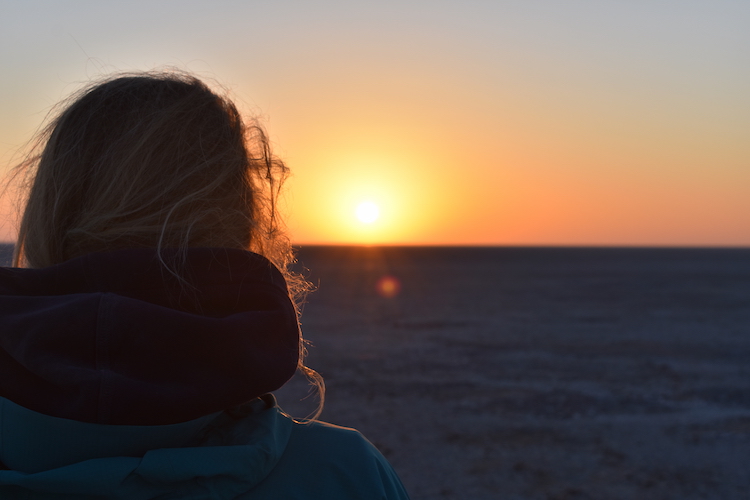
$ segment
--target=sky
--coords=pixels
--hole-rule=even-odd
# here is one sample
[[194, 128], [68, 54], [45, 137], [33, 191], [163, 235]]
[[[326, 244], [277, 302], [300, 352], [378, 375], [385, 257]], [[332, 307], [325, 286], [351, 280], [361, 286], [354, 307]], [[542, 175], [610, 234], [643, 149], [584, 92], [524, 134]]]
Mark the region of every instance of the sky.
[[[750, 1], [610, 0], [317, 1], [19, 1], [3, 0], [0, 34], [0, 175], [7, 171], [54, 104], [94, 78], [117, 71], [176, 67], [225, 86], [246, 114], [262, 119], [277, 153], [292, 170], [282, 205], [292, 241], [298, 244], [563, 245], [750, 246], [750, 16]], [[0, 240], [13, 240], [12, 216], [0, 224]], [[14, 213], [8, 197], [0, 202], [0, 215]], [[372, 208], [364, 222], [356, 217], [361, 203]]]

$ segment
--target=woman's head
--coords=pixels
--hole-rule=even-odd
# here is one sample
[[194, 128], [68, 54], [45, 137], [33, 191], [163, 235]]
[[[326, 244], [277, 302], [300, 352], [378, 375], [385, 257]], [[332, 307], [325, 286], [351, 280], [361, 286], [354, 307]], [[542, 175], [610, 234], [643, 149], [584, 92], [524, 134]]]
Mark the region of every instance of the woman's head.
[[[287, 270], [292, 258], [291, 245], [279, 225], [275, 202], [288, 169], [272, 155], [265, 133], [256, 122], [245, 122], [232, 102], [190, 75], [175, 71], [116, 75], [83, 89], [61, 104], [59, 112], [36, 138], [33, 151], [15, 173], [26, 181], [27, 199], [15, 248], [14, 266], [47, 267], [87, 253], [137, 247], [187, 249], [191, 247], [228, 247], [254, 251], [268, 258], [285, 274], [291, 293], [298, 297], [307, 292], [308, 282]], [[318, 387], [320, 402], [315, 418], [322, 409], [324, 385], [319, 375], [301, 362], [305, 352], [303, 342], [298, 368]]]
[[39, 137], [39, 152], [24, 163], [28, 181], [28, 200], [22, 217], [14, 264], [40, 268], [91, 252], [136, 247], [168, 248], [228, 247], [252, 250], [265, 255], [284, 270], [291, 254], [289, 244], [277, 225], [275, 201], [287, 168], [271, 154], [266, 137], [258, 123], [245, 123], [233, 103], [190, 75], [172, 71], [164, 73], [140, 73], [111, 77], [86, 88], [71, 97]]

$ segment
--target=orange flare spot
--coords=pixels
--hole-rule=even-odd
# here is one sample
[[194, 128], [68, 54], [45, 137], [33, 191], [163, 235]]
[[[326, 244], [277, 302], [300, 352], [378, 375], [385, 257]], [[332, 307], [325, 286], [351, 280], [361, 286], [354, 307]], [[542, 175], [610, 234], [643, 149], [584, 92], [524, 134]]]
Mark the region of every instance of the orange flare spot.
[[390, 298], [396, 296], [400, 292], [401, 286], [399, 280], [391, 276], [384, 276], [378, 280], [376, 286], [376, 290], [378, 294], [386, 298]]

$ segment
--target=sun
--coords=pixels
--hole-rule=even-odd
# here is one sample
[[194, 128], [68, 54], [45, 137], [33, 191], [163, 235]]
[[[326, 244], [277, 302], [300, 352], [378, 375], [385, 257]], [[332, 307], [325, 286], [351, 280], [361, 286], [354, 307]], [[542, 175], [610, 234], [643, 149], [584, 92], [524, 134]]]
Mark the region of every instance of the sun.
[[356, 216], [359, 221], [365, 224], [370, 224], [374, 222], [379, 218], [380, 212], [379, 208], [374, 202], [368, 201], [364, 201], [359, 204], [356, 209]]

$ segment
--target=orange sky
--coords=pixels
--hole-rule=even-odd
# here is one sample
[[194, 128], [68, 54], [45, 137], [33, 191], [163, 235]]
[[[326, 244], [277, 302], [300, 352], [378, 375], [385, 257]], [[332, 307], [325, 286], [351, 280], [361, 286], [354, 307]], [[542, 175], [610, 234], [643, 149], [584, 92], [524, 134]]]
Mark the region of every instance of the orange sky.
[[[292, 240], [298, 243], [337, 243], [545, 245], [750, 245], [750, 65], [750, 5], [739, 2], [666, 1], [657, 3], [530, 0], [523, 2], [366, 2], [280, 3], [254, 6], [243, 2], [192, 2], [136, 3], [70, 9], [49, 1], [47, 8], [13, 5], [0, 22], [0, 57], [5, 77], [0, 84], [0, 159], [5, 160], [29, 137], [50, 106], [90, 77], [117, 69], [149, 69], [168, 63], [224, 82], [245, 109], [263, 118], [279, 154], [292, 169], [285, 204]], [[366, 199], [380, 205], [380, 218], [369, 226], [355, 219], [355, 206]], [[136, 4], [154, 6], [146, 19]]]

